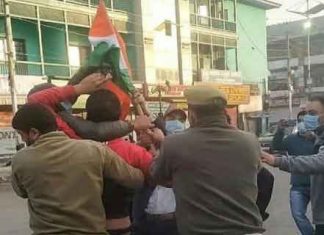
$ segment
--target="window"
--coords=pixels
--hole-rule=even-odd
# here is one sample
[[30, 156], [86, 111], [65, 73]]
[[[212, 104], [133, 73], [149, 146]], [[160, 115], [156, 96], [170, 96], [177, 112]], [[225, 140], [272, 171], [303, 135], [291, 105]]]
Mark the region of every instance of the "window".
[[5, 39], [1, 39], [0, 42], [0, 60], [3, 61], [7, 60], [6, 55], [6, 46]]
[[84, 60], [85, 62], [85, 60], [90, 53], [91, 49], [90, 47], [80, 46], [69, 46], [69, 62], [71, 66], [79, 67]]
[[196, 0], [190, 0], [190, 4], [189, 2], [190, 6], [190, 13], [192, 14], [196, 14], [197, 13], [196, 10]]
[[212, 65], [211, 56], [211, 45], [203, 44], [199, 44], [199, 56], [200, 68], [203, 69], [211, 69], [211, 63]]
[[221, 70], [225, 70], [225, 51], [224, 46], [212, 46], [213, 60], [213, 64], [212, 68], [214, 69]]
[[202, 16], [208, 17], [209, 15], [209, 0], [198, 0], [197, 3], [198, 13], [201, 17]]
[[[14, 57], [16, 61], [26, 61], [27, 59], [26, 48], [25, 44], [25, 40], [21, 39], [14, 39], [14, 42], [13, 42], [15, 50], [14, 51]], [[0, 60], [4, 61], [8, 59], [7, 56], [7, 46], [6, 39], [0, 39]]]
[[236, 8], [235, 4], [235, 0], [224, 0], [224, 19], [227, 21], [231, 22], [235, 22], [236, 21], [235, 6]]
[[25, 40], [21, 39], [14, 39], [15, 55], [15, 59], [18, 61], [25, 61], [27, 60], [26, 47]]
[[214, 18], [223, 19], [223, 1], [221, 0], [211, 0], [211, 17]]
[[201, 69], [238, 71], [237, 58], [237, 40], [233, 38], [226, 38], [218, 36], [214, 36], [206, 34], [200, 34], [192, 31], [191, 58], [192, 56], [192, 68], [195, 79], [197, 73]]

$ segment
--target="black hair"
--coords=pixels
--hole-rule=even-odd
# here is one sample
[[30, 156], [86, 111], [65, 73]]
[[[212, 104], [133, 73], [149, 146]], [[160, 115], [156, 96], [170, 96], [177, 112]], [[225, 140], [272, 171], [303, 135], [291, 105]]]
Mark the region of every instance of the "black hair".
[[324, 95], [314, 95], [310, 97], [309, 100], [309, 101], [314, 102], [312, 101], [316, 101], [320, 102], [323, 107], [324, 105]]
[[300, 111], [297, 115], [297, 120], [302, 116], [304, 116], [308, 113], [305, 111]]
[[214, 104], [202, 105], [195, 105], [189, 104], [188, 107], [195, 112], [196, 115], [198, 119], [208, 116], [223, 115], [225, 115], [226, 102], [225, 100], [221, 98], [216, 98]]
[[14, 117], [12, 121], [12, 127], [17, 130], [23, 131], [24, 132], [28, 132], [33, 128], [37, 129], [41, 134], [45, 134], [57, 130], [57, 126], [55, 117], [53, 113], [47, 108], [44, 106], [40, 104], [25, 104], [18, 110]]
[[89, 120], [94, 122], [115, 121], [119, 120], [119, 119], [121, 112], [121, 108], [119, 100], [116, 95], [112, 92], [107, 90], [100, 90], [91, 94], [87, 100], [86, 104], [87, 118]]
[[43, 83], [41, 84], [36, 85], [28, 92], [27, 97], [37, 92], [51, 88], [55, 87], [56, 86], [50, 83]]

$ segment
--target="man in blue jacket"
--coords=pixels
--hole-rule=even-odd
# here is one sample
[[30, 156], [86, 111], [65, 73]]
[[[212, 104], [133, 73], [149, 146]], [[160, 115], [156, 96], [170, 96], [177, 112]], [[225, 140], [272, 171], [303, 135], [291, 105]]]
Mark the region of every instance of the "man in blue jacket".
[[[298, 132], [295, 134], [291, 134], [285, 137], [285, 127], [282, 122], [279, 122], [278, 129], [274, 137], [272, 145], [272, 150], [284, 151], [291, 155], [297, 156], [306, 155], [310, 155], [314, 153], [314, 140], [313, 136], [310, 132], [316, 128], [316, 126], [311, 126], [312, 122], [309, 122], [309, 117], [306, 111], [302, 111], [297, 115], [298, 125]], [[291, 173], [291, 177], [290, 202], [291, 213], [296, 224], [299, 230], [302, 235], [312, 235], [314, 231], [313, 227], [310, 221], [306, 216], [307, 210], [308, 205], [310, 201], [310, 176], [293, 173]]]

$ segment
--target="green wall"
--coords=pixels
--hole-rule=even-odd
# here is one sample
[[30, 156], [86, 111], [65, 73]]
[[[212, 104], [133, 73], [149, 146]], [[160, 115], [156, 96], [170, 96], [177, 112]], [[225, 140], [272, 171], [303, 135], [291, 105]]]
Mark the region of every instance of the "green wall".
[[28, 22], [21, 21], [14, 19], [12, 21], [13, 38], [16, 39], [21, 39], [25, 40], [26, 46], [27, 61], [39, 62], [41, 61], [40, 56], [39, 43], [38, 36], [37, 23], [36, 21]]
[[[30, 20], [23, 21], [16, 19], [12, 19], [12, 23], [13, 39], [21, 39], [25, 41], [26, 57], [27, 61], [37, 62], [41, 61], [40, 57], [39, 42], [38, 37], [37, 22]], [[17, 63], [16, 66], [16, 73], [20, 75], [41, 75], [41, 65], [36, 65]], [[5, 35], [4, 24], [4, 18], [0, 18], [0, 30], [1, 34]]]
[[65, 29], [64, 25], [55, 24], [51, 23], [42, 23], [41, 29], [42, 31], [43, 50], [44, 54], [44, 59], [45, 63], [66, 64], [68, 63], [67, 54], [66, 40], [65, 33]]
[[266, 40], [266, 10], [238, 3], [237, 13], [238, 17], [237, 23], [238, 45], [238, 63], [239, 71], [242, 73], [243, 81], [247, 83], [257, 83], [262, 86], [263, 79], [267, 78], [267, 63]]
[[[40, 58], [39, 45], [37, 27], [37, 22], [33, 21], [29, 22], [21, 21], [14, 19], [12, 19], [12, 24], [13, 38], [16, 39], [21, 39], [25, 40], [26, 48], [27, 60], [30, 61], [36, 62], [40, 62]], [[4, 26], [4, 19], [2, 16], [0, 19], [0, 31], [3, 35], [3, 37], [5, 33]]]

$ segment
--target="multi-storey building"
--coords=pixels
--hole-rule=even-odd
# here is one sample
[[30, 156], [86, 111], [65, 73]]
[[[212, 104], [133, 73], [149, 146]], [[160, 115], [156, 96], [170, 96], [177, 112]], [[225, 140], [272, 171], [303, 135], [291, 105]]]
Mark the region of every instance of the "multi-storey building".
[[[280, 6], [268, 0], [119, 0], [104, 0], [114, 24], [125, 40], [127, 45], [128, 55], [133, 73], [133, 79], [135, 83], [157, 84], [168, 81], [173, 85], [181, 84], [191, 85], [195, 82], [212, 82], [218, 84], [228, 84], [225, 91], [232, 92], [235, 117], [241, 113], [262, 111], [262, 91], [268, 75], [267, 64], [266, 37], [266, 10]], [[1, 0], [0, 21], [0, 83], [0, 111], [3, 118], [10, 109], [10, 99], [7, 79], [6, 46], [5, 39], [3, 2], [8, 2], [15, 49], [17, 94], [19, 103], [24, 103], [27, 92], [34, 84], [42, 82], [49, 76], [54, 76], [61, 79], [68, 79], [77, 70], [91, 50], [87, 37], [99, 0]], [[230, 87], [234, 84], [254, 84], [251, 94], [247, 94], [249, 100], [241, 101], [242, 96]]]
[[310, 80], [308, 77], [308, 42], [307, 29], [304, 28], [305, 20], [296, 21], [282, 24], [268, 26], [268, 66], [270, 71], [269, 84], [270, 96], [269, 94], [270, 121], [275, 122], [283, 118], [289, 117], [288, 104], [289, 104], [288, 93], [288, 78], [289, 70], [293, 88], [293, 118], [300, 110], [300, 105], [305, 104], [308, 96], [320, 92], [324, 92], [324, 52], [323, 48], [324, 38], [324, 16], [312, 18], [312, 25], [310, 31]]

